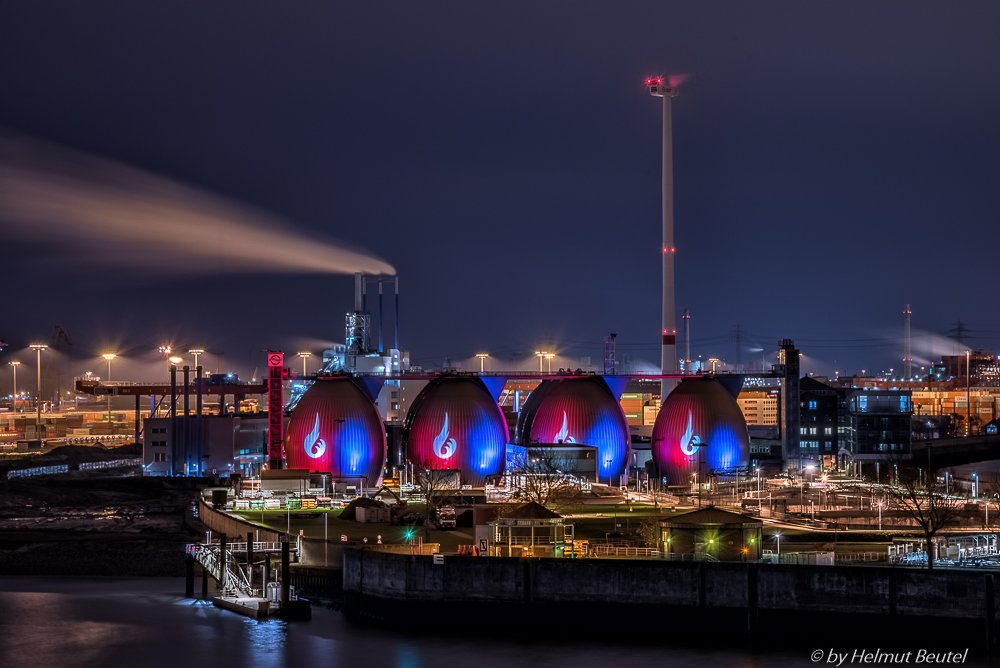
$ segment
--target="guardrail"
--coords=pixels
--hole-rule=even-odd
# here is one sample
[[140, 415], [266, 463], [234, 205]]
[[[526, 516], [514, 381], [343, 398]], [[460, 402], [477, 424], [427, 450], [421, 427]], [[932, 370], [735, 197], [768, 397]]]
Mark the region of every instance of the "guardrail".
[[835, 561], [844, 563], [859, 562], [868, 562], [887, 561], [889, 556], [887, 552], [865, 552], [861, 553], [841, 553], [835, 554]]
[[592, 546], [593, 552], [596, 556], [626, 556], [649, 557], [656, 558], [660, 556], [660, 551], [655, 548], [625, 547], [621, 547], [605, 545], [597, 545]]
[[[262, 590], [252, 588], [241, 568], [229, 565], [230, 550], [227, 546], [226, 555], [220, 556], [221, 548], [218, 544], [209, 545], [199, 544], [188, 548], [195, 558], [220, 584], [223, 597], [227, 594], [251, 598], [262, 596]], [[223, 577], [223, 569], [225, 569], [225, 574]]]

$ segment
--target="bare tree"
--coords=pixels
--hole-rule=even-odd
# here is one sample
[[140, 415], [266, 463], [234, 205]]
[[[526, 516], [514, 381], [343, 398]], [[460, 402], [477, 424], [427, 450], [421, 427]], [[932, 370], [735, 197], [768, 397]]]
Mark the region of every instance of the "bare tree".
[[645, 518], [639, 523], [638, 532], [644, 541], [647, 547], [654, 548], [658, 548], [662, 535], [662, 529], [660, 525], [661, 516], [651, 516]]
[[913, 462], [899, 458], [891, 458], [886, 460], [889, 465], [895, 465], [898, 471], [894, 485], [881, 485], [881, 491], [885, 494], [890, 509], [903, 512], [914, 520], [923, 533], [926, 540], [928, 569], [933, 570], [934, 557], [932, 542], [936, 534], [964, 511], [968, 498], [966, 493], [963, 489], [948, 490], [937, 470], [919, 469]]
[[418, 464], [416, 478], [417, 487], [425, 500], [424, 517], [424, 527], [425, 537], [429, 536], [429, 527], [435, 511], [442, 497], [442, 491], [451, 490], [455, 487], [454, 482], [457, 472], [452, 469], [433, 469], [428, 461]]
[[557, 450], [545, 448], [530, 448], [522, 451], [515, 456], [509, 468], [508, 474], [511, 478], [512, 498], [524, 502], [535, 502], [545, 506], [556, 502], [569, 503], [579, 499], [581, 493], [580, 482], [576, 477], [566, 472], [572, 467], [572, 462], [563, 459]]

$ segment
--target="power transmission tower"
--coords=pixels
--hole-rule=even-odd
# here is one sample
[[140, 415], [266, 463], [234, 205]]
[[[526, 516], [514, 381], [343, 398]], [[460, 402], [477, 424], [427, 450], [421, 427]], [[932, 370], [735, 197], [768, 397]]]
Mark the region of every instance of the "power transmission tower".
[[612, 333], [604, 339], [604, 375], [616, 375], [616, 333]]
[[956, 341], [959, 345], [959, 347], [963, 347], [964, 342], [970, 331], [966, 324], [959, 320], [949, 329], [949, 337]]

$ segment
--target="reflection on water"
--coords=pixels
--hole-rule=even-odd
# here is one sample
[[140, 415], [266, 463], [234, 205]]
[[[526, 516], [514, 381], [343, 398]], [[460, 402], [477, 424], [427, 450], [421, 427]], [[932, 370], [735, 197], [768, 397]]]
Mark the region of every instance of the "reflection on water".
[[[665, 635], [670, 630], [653, 619], [601, 619], [599, 608], [587, 611], [593, 616], [580, 622], [594, 629], [594, 642], [521, 642], [510, 634], [496, 633], [496, 639], [421, 636], [358, 626], [346, 621], [339, 613], [316, 607], [312, 622], [256, 621], [177, 594], [183, 591], [183, 579], [26, 578], [0, 577], [0, 666], [59, 668], [117, 667], [154, 668], [268, 668], [282, 666], [362, 668], [371, 665], [388, 668], [573, 666], [577, 668], [643, 667], [702, 668], [717, 666], [754, 668], [773, 665], [812, 665], [805, 651], [783, 656], [770, 652], [765, 656], [752, 655], [740, 645], [700, 650], [674, 647], [631, 646], [632, 642], [650, 634]], [[602, 638], [616, 641], [603, 645]], [[475, 614], [469, 609], [459, 614]]]

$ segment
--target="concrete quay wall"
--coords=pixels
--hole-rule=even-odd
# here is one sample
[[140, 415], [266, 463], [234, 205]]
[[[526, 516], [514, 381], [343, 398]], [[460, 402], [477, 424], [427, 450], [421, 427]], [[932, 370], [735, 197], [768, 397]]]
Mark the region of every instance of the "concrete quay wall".
[[659, 608], [737, 610], [766, 612], [909, 616], [984, 620], [993, 607], [986, 590], [992, 590], [992, 574], [976, 571], [939, 570], [930, 573], [925, 570], [881, 567], [817, 566], [677, 562], [625, 560], [516, 559], [481, 557], [446, 557], [440, 566], [433, 563], [432, 557], [394, 554], [362, 549], [345, 549], [343, 586], [346, 597], [360, 603], [364, 599], [450, 604], [473, 603], [556, 605], [621, 605]]
[[225, 513], [216, 510], [199, 495], [197, 504], [200, 521], [216, 534], [225, 533], [229, 542], [244, 542], [248, 533], [252, 533], [259, 538], [259, 542], [280, 542], [283, 533], [265, 529]]

